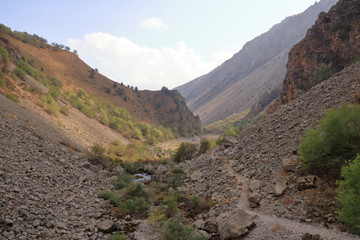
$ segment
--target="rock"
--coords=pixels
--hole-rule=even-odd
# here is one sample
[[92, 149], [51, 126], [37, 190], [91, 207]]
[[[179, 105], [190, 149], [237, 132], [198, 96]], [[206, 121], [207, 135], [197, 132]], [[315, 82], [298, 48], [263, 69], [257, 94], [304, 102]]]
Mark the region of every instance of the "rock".
[[219, 226], [217, 222], [213, 220], [207, 220], [201, 229], [202, 230], [204, 230], [209, 233], [216, 234], [218, 233], [218, 230]]
[[37, 219], [32, 222], [32, 226], [36, 228], [36, 227], [40, 226], [41, 222], [41, 221]]
[[318, 177], [314, 176], [310, 175], [312, 176], [307, 176], [301, 177], [298, 181], [298, 190], [301, 191], [308, 189], [315, 188], [316, 188], [319, 180]]
[[125, 170], [119, 165], [118, 165], [114, 167], [112, 171], [112, 174], [116, 176], [118, 176], [125, 173]]
[[309, 233], [305, 233], [302, 237], [301, 240], [320, 240], [321, 238], [322, 237], [318, 234], [313, 235]]
[[219, 232], [222, 239], [228, 240], [232, 240], [239, 239], [245, 236], [246, 235], [256, 226], [255, 221], [255, 217], [248, 214], [243, 210], [241, 209], [231, 211], [228, 216], [224, 219], [219, 222]]
[[233, 147], [237, 145], [238, 141], [235, 137], [229, 136], [227, 137], [225, 137], [222, 142], [222, 145], [226, 148]]
[[263, 185], [262, 181], [258, 180], [251, 180], [249, 184], [249, 189], [253, 192], [261, 188]]
[[204, 239], [207, 240], [211, 239], [212, 236], [208, 233], [207, 232], [202, 230], [199, 230], [197, 231], [198, 235], [199, 235], [203, 238], [200, 239]]
[[294, 157], [286, 158], [282, 159], [283, 166], [282, 166], [284, 170], [288, 171], [289, 172], [293, 172], [298, 168], [299, 164], [298, 157], [296, 156], [292, 156]]
[[97, 223], [96, 227], [97, 227], [99, 231], [106, 233], [110, 233], [116, 230], [116, 228], [113, 221], [108, 219], [104, 219], [106, 220], [103, 220]]
[[274, 187], [274, 195], [275, 197], [279, 197], [283, 195], [288, 188], [288, 186], [286, 184], [282, 183], [276, 183]]
[[262, 199], [262, 197], [259, 193], [255, 192], [256, 193], [251, 193], [249, 196], [248, 200], [250, 203], [250, 207], [253, 208], [259, 207], [261, 199]]
[[191, 180], [194, 181], [199, 181], [203, 176], [203, 175], [201, 171], [197, 170], [198, 171], [194, 171], [190, 176]]
[[155, 169], [153, 165], [149, 163], [144, 166], [144, 171], [149, 174], [153, 174], [155, 171]]

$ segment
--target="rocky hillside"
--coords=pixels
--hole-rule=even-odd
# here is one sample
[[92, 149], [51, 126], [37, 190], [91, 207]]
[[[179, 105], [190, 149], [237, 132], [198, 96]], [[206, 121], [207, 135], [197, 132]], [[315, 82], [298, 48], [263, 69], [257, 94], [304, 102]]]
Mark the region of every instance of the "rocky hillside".
[[[181, 135], [190, 135], [200, 130], [200, 121], [188, 109], [182, 97], [175, 91], [169, 91], [165, 89], [162, 91], [140, 91], [134, 86], [130, 86], [125, 83], [117, 83], [104, 76], [95, 68], [90, 67], [85, 63], [75, 54], [41, 42], [31, 42], [27, 39], [35, 35], [24, 34], [13, 31], [1, 24], [0, 33], [0, 47], [4, 48], [8, 53], [10, 62], [5, 69], [3, 60], [0, 56], [0, 64], [6, 76], [16, 67], [19, 59], [23, 58], [44, 77], [55, 78], [59, 80], [63, 85], [63, 92], [68, 91], [75, 92], [79, 89], [85, 90], [88, 94], [109, 100], [114, 104], [126, 110], [133, 117], [139, 121], [172, 129]], [[33, 81], [34, 79], [27, 77], [27, 81], [23, 80], [23, 87], [42, 94], [48, 91], [47, 87], [40, 82]], [[13, 78], [5, 76], [11, 82]], [[17, 94], [20, 99], [22, 94]]]
[[341, 70], [345, 67], [355, 62], [360, 60], [360, 1], [356, 0], [341, 0], [327, 13], [320, 14], [318, 19], [315, 24], [308, 31], [305, 38], [292, 49], [289, 54], [289, 61], [287, 65], [287, 73], [279, 96], [281, 103], [286, 103], [296, 98], [300, 95], [307, 91], [313, 86], [324, 80], [333, 74]]
[[305, 35], [306, 31], [316, 20], [320, 12], [326, 11], [338, 1], [336, 0], [322, 0], [300, 14], [293, 16], [287, 18], [280, 23], [276, 25], [267, 32], [247, 43], [242, 50], [237, 53], [230, 59], [209, 73], [177, 88], [185, 98], [189, 107], [194, 113], [199, 115], [202, 123], [206, 125], [221, 119], [223, 119], [232, 114], [242, 112], [250, 107], [258, 101], [260, 96], [267, 92], [271, 91], [279, 86], [283, 80], [286, 72], [286, 65], [288, 53], [291, 47], [302, 39]]
[[[104, 224], [111, 217], [106, 213], [105, 202], [96, 197], [100, 191], [109, 187], [108, 177], [110, 173], [90, 164], [87, 159], [65, 146], [55, 142], [53, 136], [56, 131], [38, 118], [34, 126], [31, 122], [37, 118], [24, 108], [20, 108], [14, 103], [0, 95], [0, 197], [0, 239], [108, 239], [102, 231]], [[63, 141], [67, 139], [64, 134]], [[39, 127], [44, 131], [39, 131]]]
[[[234, 209], [245, 210], [247, 214], [242, 213], [243, 219], [247, 219], [243, 228], [238, 228], [238, 237], [251, 232], [245, 239], [302, 239], [318, 239], [310, 235], [320, 235], [321, 239], [358, 239], [358, 237], [342, 234], [331, 229], [338, 227], [338, 222], [333, 211], [335, 206], [334, 195], [334, 185], [316, 176], [306, 175], [299, 169], [299, 161], [296, 154], [298, 145], [307, 128], [315, 126], [321, 118], [325, 109], [338, 106], [343, 103], [359, 103], [360, 83], [360, 63], [357, 63], [317, 85], [288, 104], [281, 106], [274, 114], [262, 118], [254, 125], [247, 128], [236, 138], [226, 138], [222, 145], [196, 159], [183, 163], [182, 167], [189, 174], [180, 190], [186, 193], [199, 194], [204, 197], [215, 201], [219, 203], [207, 213], [199, 216], [196, 223], [199, 228], [208, 231], [216, 231], [217, 227], [221, 236], [227, 235], [221, 229], [224, 223], [230, 224], [233, 220], [244, 224], [244, 220], [231, 218]], [[251, 215], [258, 215], [257, 220], [249, 220]], [[309, 238], [305, 238], [304, 233], [308, 233]], [[251, 223], [256, 224], [255, 230], [254, 227]]]

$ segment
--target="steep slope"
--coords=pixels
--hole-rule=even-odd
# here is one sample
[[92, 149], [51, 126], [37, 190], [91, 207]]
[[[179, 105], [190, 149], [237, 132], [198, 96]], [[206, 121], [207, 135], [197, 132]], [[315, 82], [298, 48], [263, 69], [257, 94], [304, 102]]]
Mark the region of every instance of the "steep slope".
[[313, 86], [326, 79], [334, 73], [339, 71], [356, 61], [360, 61], [360, 1], [356, 0], [341, 0], [327, 13], [320, 14], [318, 19], [313, 27], [308, 30], [305, 38], [290, 51], [289, 55], [289, 59], [286, 76], [279, 96], [281, 103], [286, 103], [292, 100], [308, 90]]
[[135, 117], [137, 120], [155, 125], [159, 125], [176, 130], [182, 135], [188, 135], [199, 131], [200, 127], [200, 121], [187, 108], [185, 102], [179, 94], [175, 91], [140, 91], [136, 88], [117, 83], [100, 74], [97, 69], [93, 69], [81, 60], [76, 54], [56, 48], [46, 44], [37, 45], [26, 43], [26, 39], [21, 41], [9, 35], [12, 31], [1, 24], [0, 35], [0, 46], [3, 46], [10, 54], [10, 60], [15, 66], [17, 60], [23, 57], [31, 61], [31, 65], [35, 68], [39, 70], [42, 75], [51, 76], [60, 80], [64, 85], [63, 90], [75, 91], [80, 88], [92, 95], [109, 100], [113, 103], [129, 112], [131, 116]]
[[110, 217], [105, 208], [105, 202], [97, 198], [97, 194], [102, 190], [110, 187], [106, 178], [109, 173], [89, 164], [86, 158], [81, 157], [63, 146], [52, 141], [54, 132], [45, 128], [45, 123], [38, 120], [37, 124], [44, 128], [40, 133], [38, 129], [33, 129], [25, 115], [30, 114], [27, 110], [19, 108], [18, 115], [13, 112], [13, 108], [18, 108], [17, 104], [13, 103], [0, 95], [0, 196], [0, 239], [109, 239], [95, 227]]
[[[194, 113], [199, 115], [204, 125], [224, 118], [233, 113], [239, 113], [250, 107], [258, 101], [259, 96], [279, 85], [285, 76], [287, 57], [288, 52], [292, 46], [304, 37], [307, 29], [314, 23], [318, 15], [322, 11], [326, 11], [338, 0], [322, 0], [320, 3], [316, 3], [301, 14], [287, 18], [262, 35], [247, 43], [242, 50], [237, 53], [230, 59], [209, 73], [177, 88], [185, 98], [189, 107]], [[217, 107], [213, 107], [215, 103]]]
[[[273, 236], [268, 239], [298, 239], [307, 231], [313, 234], [320, 234], [323, 239], [359, 239], [358, 237], [341, 234], [337, 231], [329, 231], [328, 229], [316, 230], [311, 227], [304, 228], [304, 224], [315, 226], [325, 226], [330, 229], [339, 226], [333, 211], [335, 207], [333, 184], [314, 176], [304, 175], [294, 167], [291, 171], [286, 168], [288, 163], [299, 165], [296, 154], [298, 145], [307, 128], [316, 126], [323, 114], [325, 109], [338, 106], [343, 103], [359, 103], [360, 83], [360, 62], [347, 68], [311, 89], [286, 105], [281, 106], [273, 115], [264, 116], [260, 121], [241, 132], [237, 138], [225, 140], [221, 146], [193, 160], [183, 163], [181, 167], [189, 174], [181, 190], [189, 194], [198, 194], [213, 200], [218, 203], [205, 218], [205, 230], [208, 223], [215, 220], [223, 221], [224, 212], [237, 208], [244, 209], [251, 214], [258, 213], [259, 219], [257, 227], [246, 239], [267, 239], [263, 236]], [[284, 221], [284, 217], [292, 221]]]

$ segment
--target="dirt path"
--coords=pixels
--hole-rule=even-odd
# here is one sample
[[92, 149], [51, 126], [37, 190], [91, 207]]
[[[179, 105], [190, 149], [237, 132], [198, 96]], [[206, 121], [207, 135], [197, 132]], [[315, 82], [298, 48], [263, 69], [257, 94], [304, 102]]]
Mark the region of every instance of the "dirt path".
[[[313, 235], [319, 234], [323, 240], [345, 240], [360, 239], [359, 237], [341, 232], [320, 227], [309, 225], [286, 219], [264, 214], [251, 210], [250, 205], [248, 199], [251, 192], [249, 188], [249, 184], [250, 180], [246, 178], [235, 172], [233, 168], [234, 164], [236, 164], [236, 160], [231, 160], [225, 165], [230, 176], [231, 177], [235, 177], [238, 183], [242, 186], [239, 199], [235, 206], [239, 208], [245, 210], [248, 214], [253, 215], [258, 215], [258, 220], [257, 229], [252, 232], [246, 239], [299, 239], [304, 233], [309, 233]], [[268, 236], [269, 230], [270, 228], [273, 236]], [[267, 230], [262, 230], [264, 228]]]

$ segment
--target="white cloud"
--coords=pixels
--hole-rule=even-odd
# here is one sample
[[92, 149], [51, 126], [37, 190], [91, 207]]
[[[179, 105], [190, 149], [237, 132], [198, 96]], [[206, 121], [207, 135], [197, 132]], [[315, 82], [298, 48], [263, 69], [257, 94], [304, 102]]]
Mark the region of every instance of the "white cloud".
[[168, 29], [168, 28], [167, 24], [163, 22], [163, 20], [159, 18], [153, 18], [155, 17], [146, 19], [140, 23], [140, 25], [141, 27], [149, 30], [153, 29], [160, 30], [164, 30]]
[[85, 35], [82, 40], [69, 39], [68, 44], [72, 49], [76, 49], [81, 57], [94, 68], [98, 68], [101, 73], [115, 81], [139, 87], [140, 89], [159, 90], [163, 85], [169, 88], [173, 88], [194, 79], [195, 78], [207, 73], [227, 59], [231, 57], [231, 53], [223, 54], [214, 54], [212, 59], [207, 62], [203, 61], [200, 55], [190, 48], [184, 42], [180, 42], [174, 47], [164, 47], [159, 49], [140, 46], [126, 38], [118, 37], [105, 33], [94, 33]]

